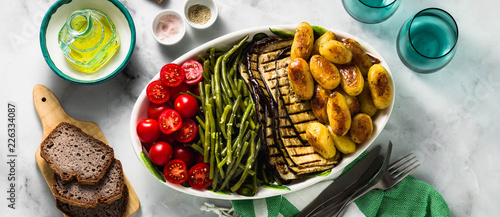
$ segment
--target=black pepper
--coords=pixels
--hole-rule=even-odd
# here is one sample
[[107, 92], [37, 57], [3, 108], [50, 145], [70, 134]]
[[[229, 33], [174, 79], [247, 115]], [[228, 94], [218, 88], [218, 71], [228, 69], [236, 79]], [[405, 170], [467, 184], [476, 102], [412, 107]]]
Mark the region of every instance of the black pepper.
[[203, 5], [197, 4], [190, 7], [189, 6], [188, 13], [188, 17], [190, 21], [198, 24], [202, 25], [206, 23], [210, 20], [211, 16], [211, 12], [209, 8]]

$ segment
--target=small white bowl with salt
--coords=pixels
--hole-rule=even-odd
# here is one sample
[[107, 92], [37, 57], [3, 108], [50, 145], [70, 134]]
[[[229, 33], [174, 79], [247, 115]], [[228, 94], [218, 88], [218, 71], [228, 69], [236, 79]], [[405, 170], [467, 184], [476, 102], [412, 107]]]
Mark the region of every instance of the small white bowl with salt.
[[165, 45], [173, 45], [177, 43], [182, 39], [185, 34], [186, 30], [186, 24], [183, 18], [179, 13], [175, 11], [170, 9], [166, 9], [161, 11], [157, 13], [153, 20], [152, 27], [152, 32], [153, 36], [160, 44]]
[[187, 23], [194, 28], [199, 29], [204, 29], [210, 27], [216, 20], [218, 15], [218, 11], [216, 3], [212, 0], [187, 0], [184, 9], [184, 13]]

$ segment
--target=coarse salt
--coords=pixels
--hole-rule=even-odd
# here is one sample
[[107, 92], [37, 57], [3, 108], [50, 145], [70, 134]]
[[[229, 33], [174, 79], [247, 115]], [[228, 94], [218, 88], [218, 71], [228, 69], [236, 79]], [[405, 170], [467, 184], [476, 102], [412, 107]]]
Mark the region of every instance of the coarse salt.
[[182, 29], [183, 24], [181, 20], [178, 16], [171, 14], [167, 14], [169, 15], [162, 16], [159, 20], [159, 22], [156, 29], [156, 35], [158, 39], [167, 43], [169, 43], [173, 42], [177, 39], [179, 34]]

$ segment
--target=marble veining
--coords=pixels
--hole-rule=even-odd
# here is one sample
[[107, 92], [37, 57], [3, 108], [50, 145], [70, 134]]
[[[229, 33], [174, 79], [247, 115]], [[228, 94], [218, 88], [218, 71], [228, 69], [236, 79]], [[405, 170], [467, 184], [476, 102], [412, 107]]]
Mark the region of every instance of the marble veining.
[[[499, 216], [500, 181], [500, 115], [500, 74], [497, 68], [500, 55], [500, 45], [496, 42], [500, 35], [496, 22], [500, 17], [498, 1], [488, 0], [480, 2], [451, 0], [437, 1], [426, 0], [402, 2], [395, 15], [383, 23], [370, 25], [357, 22], [346, 13], [340, 1], [312, 1], [216, 0], [220, 16], [211, 28], [203, 30], [188, 28], [185, 37], [179, 44], [172, 46], [161, 46], [151, 36], [151, 23], [155, 12], [168, 8], [182, 12], [185, 1], [164, 1], [161, 5], [151, 0], [120, 0], [129, 10], [135, 22], [137, 37], [135, 51], [126, 69], [119, 75], [106, 83], [90, 86], [77, 85], [63, 80], [50, 70], [42, 56], [39, 43], [39, 28], [44, 14], [56, 0], [20, 1], [3, 1], [0, 10], [2, 33], [0, 37], [0, 104], [0, 119], [5, 123], [7, 102], [15, 102], [18, 108], [17, 119], [18, 132], [17, 201], [15, 210], [8, 208], [6, 199], [0, 200], [0, 211], [2, 216], [63, 216], [55, 207], [55, 202], [46, 183], [36, 165], [34, 155], [42, 136], [41, 125], [32, 102], [32, 88], [39, 83], [48, 87], [54, 92], [69, 115], [81, 120], [93, 121], [98, 124], [123, 165], [125, 171], [141, 201], [142, 207], [136, 216], [216, 216], [198, 209], [207, 201], [220, 206], [231, 206], [228, 201], [198, 198], [181, 193], [162, 185], [152, 177], [135, 156], [130, 144], [129, 126], [130, 114], [137, 97], [162, 66], [190, 50], [219, 36], [249, 27], [290, 24], [295, 25], [303, 21], [316, 25], [338, 29], [355, 35], [369, 43], [383, 55], [391, 69], [395, 83], [396, 99], [393, 113], [384, 130], [375, 142], [385, 144], [390, 140], [395, 144], [393, 156], [397, 158], [413, 151], [422, 164], [412, 175], [430, 184], [440, 192], [449, 205], [452, 216]], [[411, 71], [404, 66], [397, 55], [395, 45], [397, 34], [402, 24], [413, 14], [427, 7], [437, 7], [445, 9], [454, 16], [458, 23], [460, 33], [456, 56], [444, 69], [432, 74], [419, 74]], [[8, 174], [8, 166], [4, 163], [6, 144], [0, 143], [0, 178]], [[3, 177], [0, 181], [0, 199], [6, 196], [7, 182]], [[6, 141], [6, 125], [0, 124], [0, 141]]]

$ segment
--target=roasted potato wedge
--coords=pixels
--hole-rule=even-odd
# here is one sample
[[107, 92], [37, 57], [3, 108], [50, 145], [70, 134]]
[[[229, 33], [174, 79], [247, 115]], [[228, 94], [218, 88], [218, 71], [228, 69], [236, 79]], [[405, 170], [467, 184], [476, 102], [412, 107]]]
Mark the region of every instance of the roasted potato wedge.
[[319, 51], [320, 44], [326, 41], [331, 40], [336, 40], [336, 36], [335, 33], [331, 32], [332, 31], [327, 31], [322, 35], [314, 42], [312, 54], [310, 55], [318, 55], [320, 54]]
[[348, 154], [353, 153], [356, 149], [356, 144], [352, 141], [351, 137], [347, 135], [341, 136], [336, 135], [336, 134], [331, 131], [330, 132], [335, 146], [338, 151], [344, 154]]
[[393, 96], [393, 87], [389, 73], [386, 70], [383, 66], [379, 64], [375, 64], [369, 69], [368, 76], [368, 84], [371, 94], [373, 101], [373, 103], [377, 109], [383, 109], [387, 107], [391, 104]]
[[366, 52], [356, 40], [349, 38], [343, 41], [344, 45], [350, 50], [353, 56], [351, 62], [356, 65], [364, 76], [366, 76], [368, 72], [368, 71], [373, 64], [370, 58]]
[[368, 140], [371, 136], [373, 131], [373, 125], [371, 117], [368, 115], [363, 113], [359, 113], [353, 118], [350, 130], [350, 135], [352, 140], [356, 143], [361, 143]]
[[330, 126], [335, 134], [339, 136], [342, 136], [346, 134], [350, 128], [351, 124], [351, 117], [349, 109], [345, 97], [337, 91], [328, 99], [327, 106], [327, 112]]
[[313, 98], [311, 100], [311, 104], [312, 110], [314, 114], [318, 119], [321, 123], [325, 124], [329, 123], [327, 111], [327, 104], [328, 100], [332, 93], [331, 91], [325, 89], [318, 85], [315, 85]]
[[293, 91], [299, 98], [303, 100], [307, 100], [311, 99], [314, 93], [314, 80], [310, 72], [308, 63], [304, 59], [300, 58], [297, 58], [292, 60], [288, 66], [288, 77]]
[[348, 94], [341, 88], [337, 88], [336, 91], [337, 91], [343, 95], [346, 99], [351, 115], [351, 117], [353, 117], [357, 114], [361, 112], [360, 108], [360, 104], [358, 99], [356, 96], [352, 96]]
[[363, 90], [364, 84], [364, 78], [362, 74], [357, 66], [353, 64], [348, 64], [344, 65], [339, 65], [338, 68], [341, 76], [341, 80], [340, 84], [343, 89], [348, 95], [355, 96], [359, 95]]
[[294, 37], [291, 47], [291, 59], [300, 58], [307, 60], [310, 56], [313, 50], [314, 40], [314, 33], [312, 28], [311, 25], [305, 22], [301, 22], [296, 28], [296, 31]]
[[368, 86], [368, 83], [366, 83], [364, 88], [360, 95], [357, 96], [360, 106], [360, 110], [361, 112], [369, 115], [369, 116], [373, 116], [378, 110], [375, 106], [373, 102], [372, 96], [370, 90]]
[[311, 73], [316, 82], [322, 87], [329, 90], [333, 90], [340, 84], [341, 80], [339, 72], [336, 66], [332, 63], [320, 55], [313, 55], [309, 61], [309, 65]]
[[336, 154], [336, 149], [334, 145], [334, 142], [331, 135], [326, 126], [318, 122], [312, 122], [307, 125], [306, 133], [306, 137], [309, 143], [314, 149], [317, 152], [326, 159], [334, 157]]
[[321, 55], [328, 60], [334, 63], [335, 64], [347, 64], [347, 63], [351, 62], [352, 56], [352, 52], [347, 49], [343, 43], [335, 40], [329, 40], [320, 44], [319, 51], [320, 55]]

